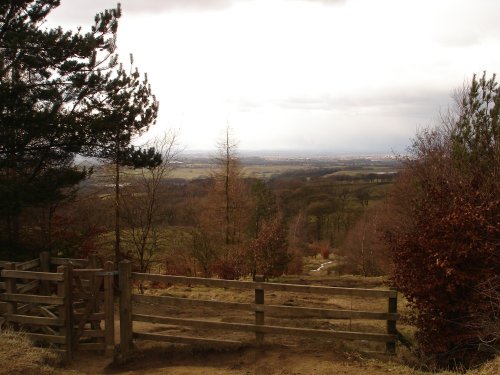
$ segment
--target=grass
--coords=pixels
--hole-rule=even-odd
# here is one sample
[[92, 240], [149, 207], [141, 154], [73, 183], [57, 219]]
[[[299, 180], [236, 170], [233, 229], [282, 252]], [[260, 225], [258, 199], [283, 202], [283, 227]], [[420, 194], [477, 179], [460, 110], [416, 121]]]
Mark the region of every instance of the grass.
[[8, 330], [2, 330], [0, 333], [0, 375], [12, 375], [16, 374], [31, 375], [48, 375], [61, 373], [55, 367], [61, 365], [62, 361], [60, 355], [52, 350], [44, 348], [35, 347], [25, 334], [21, 332], [15, 332]]
[[469, 371], [468, 374], [471, 375], [496, 375], [500, 374], [500, 356], [497, 356], [495, 359], [485, 364], [478, 369], [477, 370]]
[[383, 369], [387, 372], [392, 373], [415, 375], [455, 375], [459, 374], [468, 375], [496, 375], [500, 374], [500, 356], [484, 364], [478, 368], [465, 371], [462, 369], [458, 369], [455, 371], [448, 371], [432, 372], [421, 369], [412, 368], [399, 361], [389, 361], [371, 358], [365, 358], [357, 352], [347, 353], [349, 361], [362, 363], [367, 367], [373, 367]]

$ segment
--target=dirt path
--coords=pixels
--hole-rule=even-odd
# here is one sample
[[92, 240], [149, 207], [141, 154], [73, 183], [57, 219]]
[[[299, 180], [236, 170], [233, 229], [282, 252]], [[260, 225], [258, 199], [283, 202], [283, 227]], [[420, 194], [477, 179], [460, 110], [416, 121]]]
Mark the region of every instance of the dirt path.
[[371, 375], [388, 374], [415, 374], [410, 369], [389, 361], [363, 358], [356, 354], [331, 353], [311, 348], [289, 347], [272, 345], [260, 348], [254, 347], [222, 349], [197, 349], [170, 346], [144, 348], [131, 363], [121, 368], [108, 368], [111, 359], [91, 354], [87, 355], [80, 354], [68, 369], [74, 374], [137, 374], [204, 375], [208, 374], [223, 375], [302, 375], [313, 374], [317, 375], [344, 374], [352, 375], [356, 374]]

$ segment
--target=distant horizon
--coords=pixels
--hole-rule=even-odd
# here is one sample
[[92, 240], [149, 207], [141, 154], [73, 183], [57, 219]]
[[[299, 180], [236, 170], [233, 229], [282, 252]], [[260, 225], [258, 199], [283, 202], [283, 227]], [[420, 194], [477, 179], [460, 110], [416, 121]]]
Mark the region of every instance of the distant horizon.
[[[381, 160], [393, 159], [402, 154], [398, 154], [387, 152], [337, 152], [325, 150], [321, 151], [307, 150], [237, 150], [236, 155], [243, 159], [252, 158], [273, 159], [278, 160], [282, 159], [287, 160], [300, 160], [309, 159], [318, 161], [325, 160], [349, 160], [358, 159]], [[195, 158], [210, 159], [216, 157], [217, 149], [207, 149], [203, 150], [184, 150], [179, 153], [176, 160]], [[106, 164], [110, 162], [106, 161], [100, 160], [98, 158], [76, 155], [74, 162], [77, 165], [85, 165]]]
[[[290, 149], [239, 149], [235, 152], [238, 156], [247, 157], [272, 157], [276, 156], [293, 157], [316, 157], [320, 158], [323, 157], [338, 157], [342, 158], [347, 157], [356, 157], [361, 156], [365, 157], [372, 156], [386, 156], [395, 155], [395, 152], [381, 150], [377, 151], [345, 151], [323, 150], [312, 150]], [[187, 149], [182, 151], [179, 155], [200, 155], [202, 154], [209, 155], [217, 153], [217, 149]]]

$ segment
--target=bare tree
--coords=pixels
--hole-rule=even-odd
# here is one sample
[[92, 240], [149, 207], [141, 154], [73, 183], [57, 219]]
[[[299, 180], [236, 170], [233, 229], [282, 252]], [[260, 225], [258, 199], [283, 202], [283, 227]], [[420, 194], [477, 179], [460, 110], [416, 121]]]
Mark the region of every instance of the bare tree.
[[237, 194], [240, 189], [242, 173], [241, 167], [236, 154], [237, 148], [237, 143], [231, 135], [231, 131], [228, 126], [225, 130], [224, 136], [217, 145], [218, 153], [215, 159], [217, 168], [213, 175], [215, 183], [215, 190], [218, 190], [222, 198], [224, 241], [226, 245], [233, 245], [238, 242], [238, 222], [237, 224], [238, 209], [240, 198]]
[[388, 213], [388, 209], [384, 206], [373, 206], [369, 208], [362, 203], [363, 209], [363, 214], [347, 233], [345, 239], [339, 249], [339, 254], [345, 257], [345, 270], [351, 272], [365, 276], [374, 276], [386, 274], [389, 270], [388, 249], [382, 239], [382, 230], [381, 226], [385, 219], [385, 217]]
[[243, 271], [243, 248], [248, 235], [249, 218], [251, 212], [249, 208], [251, 201], [248, 187], [243, 178], [243, 172], [237, 156], [237, 144], [231, 135], [230, 129], [226, 128], [223, 136], [217, 146], [217, 154], [214, 159], [215, 163], [211, 186], [198, 214], [199, 226], [199, 233], [204, 233], [204, 238], [211, 242], [196, 242], [196, 246], [203, 244], [202, 251], [209, 249], [216, 254], [213, 264], [215, 271], [220, 277], [229, 278], [238, 278]]
[[136, 178], [136, 182], [125, 188], [122, 200], [124, 211], [123, 218], [128, 227], [126, 235], [132, 246], [134, 257], [137, 261], [140, 272], [148, 272], [158, 250], [160, 235], [159, 227], [165, 223], [166, 214], [164, 202], [167, 192], [165, 181], [174, 167], [174, 161], [179, 152], [176, 132], [169, 131], [152, 141], [150, 146], [162, 156], [162, 162], [158, 165], [142, 169]]

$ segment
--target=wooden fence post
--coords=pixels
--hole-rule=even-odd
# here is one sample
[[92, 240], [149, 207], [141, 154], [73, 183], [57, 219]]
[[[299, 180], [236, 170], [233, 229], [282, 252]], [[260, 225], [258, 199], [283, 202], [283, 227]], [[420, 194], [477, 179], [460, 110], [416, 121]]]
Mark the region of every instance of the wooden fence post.
[[[16, 280], [15, 278], [5, 278], [5, 292], [8, 293], [13, 294], [17, 293], [17, 289]], [[15, 302], [7, 302], [7, 308], [6, 310], [7, 314], [16, 314], [17, 312], [17, 303]], [[10, 262], [6, 264], [5, 265], [4, 269], [7, 270], [15, 270], [15, 263]], [[15, 323], [10, 323], [7, 318], [7, 326], [13, 328], [17, 327]]]
[[[397, 294], [393, 297], [388, 297], [388, 313], [395, 314], [397, 313]], [[397, 336], [396, 320], [387, 320], [387, 334]], [[396, 343], [397, 339], [393, 340], [395, 341], [390, 341], [386, 343], [386, 352], [389, 354], [395, 354], [396, 350]]]
[[[50, 272], [50, 265], [51, 257], [50, 252], [46, 251], [40, 253], [40, 266], [41, 272]], [[40, 286], [41, 294], [44, 295], [50, 295], [50, 282], [45, 280], [41, 280], [43, 281], [40, 281]]]
[[115, 340], [114, 339], [114, 300], [113, 289], [114, 273], [113, 275], [114, 266], [113, 262], [109, 261], [105, 263], [104, 268], [105, 275], [104, 278], [104, 300], [105, 322], [105, 350], [106, 354], [112, 354], [114, 351]]
[[99, 268], [98, 263], [98, 259], [96, 254], [94, 253], [92, 253], [88, 255], [88, 268], [95, 269]]
[[64, 298], [64, 305], [59, 307], [59, 319], [64, 323], [60, 328], [60, 335], [65, 337], [66, 355], [66, 360], [71, 361], [73, 357], [72, 353], [73, 349], [73, 310], [71, 294], [72, 292], [72, 264], [68, 263], [66, 266], [57, 266], [57, 273], [62, 273], [64, 276], [63, 281], [57, 283], [57, 296]]
[[124, 260], [119, 263], [119, 278], [120, 298], [119, 302], [120, 316], [120, 348], [121, 360], [125, 362], [128, 358], [132, 347], [132, 328], [133, 330], [132, 321], [132, 303], [131, 299], [132, 293], [131, 266], [131, 262], [127, 260]]
[[[257, 307], [264, 304], [264, 289], [255, 287], [255, 302], [256, 306], [255, 317], [255, 322], [256, 326], [264, 325], [264, 311], [257, 311]], [[256, 341], [258, 345], [264, 344], [264, 333], [256, 332]], [[254, 282], [264, 282], [264, 276], [260, 275], [256, 275]]]

